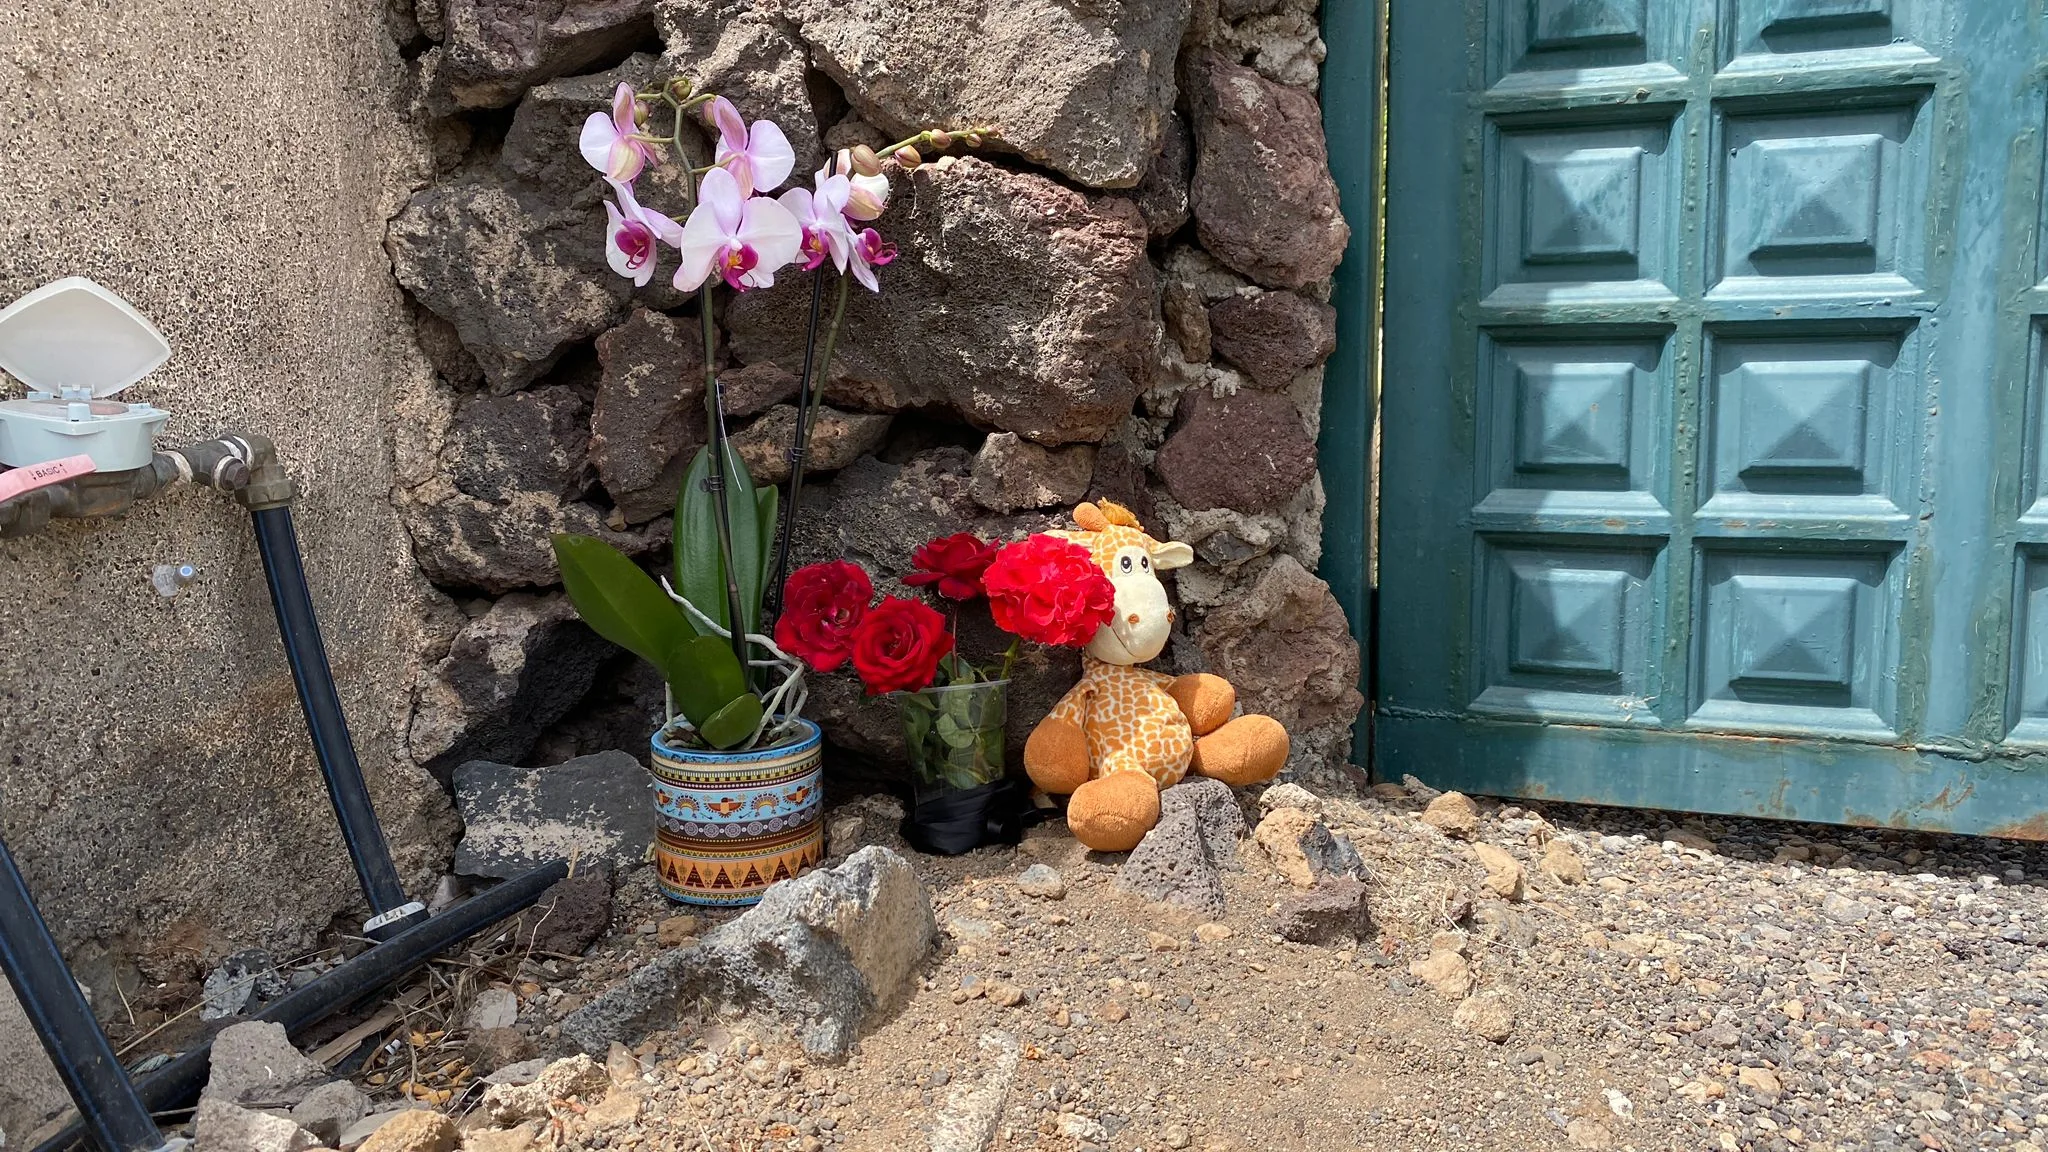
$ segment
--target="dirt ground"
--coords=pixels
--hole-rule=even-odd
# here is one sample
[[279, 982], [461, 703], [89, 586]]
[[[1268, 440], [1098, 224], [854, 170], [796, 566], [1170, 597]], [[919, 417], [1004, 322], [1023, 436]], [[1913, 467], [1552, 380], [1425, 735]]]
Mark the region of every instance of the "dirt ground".
[[[1207, 922], [1117, 891], [1117, 858], [1083, 852], [1056, 822], [1033, 830], [1024, 844], [947, 860], [907, 853], [932, 894], [942, 941], [918, 985], [841, 1064], [820, 1064], [743, 1019], [699, 1019], [611, 1058], [608, 1104], [514, 1132], [472, 1132], [467, 1148], [905, 1150], [1089, 1151], [1389, 1149], [1947, 1150], [2048, 1148], [2048, 1062], [2036, 1047], [2048, 1022], [2048, 856], [2032, 845], [1734, 820], [1692, 820], [1628, 811], [1479, 805], [1475, 827], [1448, 835], [1420, 819], [1430, 793], [1385, 788], [1363, 801], [1323, 801], [1322, 818], [1365, 857], [1373, 925], [1361, 940], [1306, 946], [1275, 935], [1276, 913], [1299, 893], [1251, 847], [1226, 879], [1227, 912]], [[622, 877], [609, 936], [578, 960], [531, 960], [518, 1023], [545, 1048], [562, 1017], [662, 947], [704, 927], [664, 902], [644, 868]], [[1035, 863], [1058, 870], [1061, 896], [1027, 895], [1017, 881]], [[1520, 884], [1505, 888], [1479, 856], [1488, 843], [1514, 859]]]

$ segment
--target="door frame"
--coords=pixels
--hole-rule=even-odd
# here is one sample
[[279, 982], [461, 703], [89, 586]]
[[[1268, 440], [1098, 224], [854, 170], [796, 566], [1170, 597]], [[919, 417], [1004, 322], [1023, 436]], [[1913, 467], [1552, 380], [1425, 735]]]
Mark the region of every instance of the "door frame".
[[1344, 611], [1361, 654], [1359, 688], [1366, 701], [1353, 730], [1351, 761], [1371, 771], [1376, 615], [1374, 598], [1378, 483], [1375, 443], [1379, 416], [1387, 139], [1385, 68], [1390, 0], [1323, 0], [1322, 36], [1328, 48], [1319, 91], [1330, 166], [1351, 231], [1345, 254], [1334, 275], [1332, 303], [1337, 313], [1337, 346], [1326, 366], [1317, 461], [1325, 494], [1319, 575], [1327, 582]]

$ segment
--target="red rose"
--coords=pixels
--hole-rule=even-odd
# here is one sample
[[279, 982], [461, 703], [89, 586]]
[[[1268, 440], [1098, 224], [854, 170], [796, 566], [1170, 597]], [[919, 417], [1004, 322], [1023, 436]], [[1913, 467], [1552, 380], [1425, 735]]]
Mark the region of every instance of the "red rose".
[[853, 633], [851, 659], [870, 696], [896, 691], [918, 691], [931, 685], [941, 660], [953, 649], [954, 639], [946, 630], [944, 618], [931, 607], [918, 601], [888, 596], [868, 612]]
[[955, 601], [968, 601], [982, 594], [982, 576], [997, 554], [997, 546], [984, 542], [971, 533], [964, 532], [933, 540], [918, 548], [913, 555], [913, 565], [918, 571], [904, 577], [904, 583], [918, 587], [935, 585], [939, 595]]
[[982, 579], [996, 625], [1025, 639], [1048, 645], [1078, 647], [1087, 645], [1099, 627], [1111, 621], [1115, 611], [1113, 587], [1086, 547], [1062, 538], [1041, 534], [1002, 548]]
[[854, 631], [866, 615], [874, 590], [869, 576], [859, 565], [842, 560], [809, 565], [792, 572], [786, 583], [782, 611], [776, 622], [774, 637], [778, 646], [821, 672], [834, 671], [851, 656]]

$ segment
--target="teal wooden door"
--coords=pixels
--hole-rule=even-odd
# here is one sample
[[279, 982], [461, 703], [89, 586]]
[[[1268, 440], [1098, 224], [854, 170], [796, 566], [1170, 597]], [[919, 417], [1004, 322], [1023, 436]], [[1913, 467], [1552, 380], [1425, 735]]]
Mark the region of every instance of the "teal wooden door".
[[2040, 4], [1918, 0], [1395, 0], [1391, 12], [1377, 767], [1484, 793], [2048, 838], [2048, 420], [2043, 407], [2048, 271], [2040, 245], [2048, 29]]

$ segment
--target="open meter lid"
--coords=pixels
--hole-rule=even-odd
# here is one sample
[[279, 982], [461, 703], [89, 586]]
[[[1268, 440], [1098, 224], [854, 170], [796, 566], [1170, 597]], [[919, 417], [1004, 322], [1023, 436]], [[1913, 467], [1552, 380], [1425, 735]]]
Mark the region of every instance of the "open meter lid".
[[59, 395], [68, 390], [84, 389], [97, 399], [115, 395], [161, 366], [170, 355], [171, 347], [156, 327], [119, 296], [85, 277], [69, 277], [31, 291], [0, 311], [0, 367], [33, 390]]

